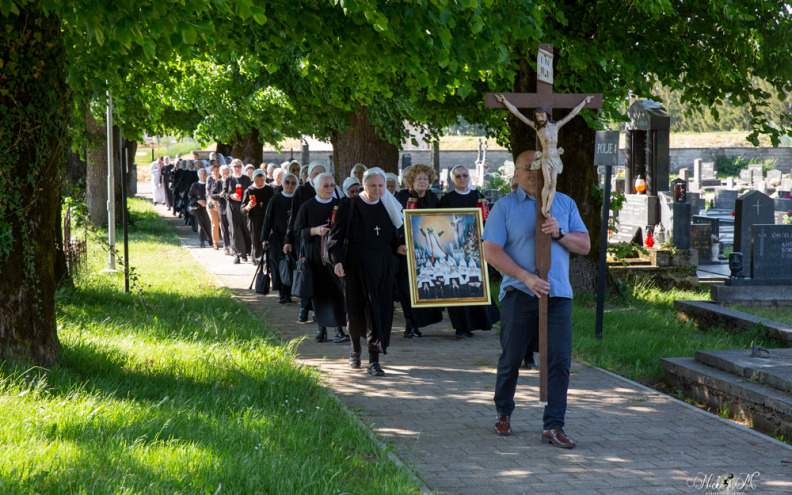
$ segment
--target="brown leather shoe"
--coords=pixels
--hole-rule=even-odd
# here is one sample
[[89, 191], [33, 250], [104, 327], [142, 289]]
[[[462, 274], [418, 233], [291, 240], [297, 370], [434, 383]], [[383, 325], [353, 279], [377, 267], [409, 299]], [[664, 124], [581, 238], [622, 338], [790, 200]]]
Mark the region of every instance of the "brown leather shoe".
[[508, 436], [512, 434], [512, 431], [510, 425], [510, 416], [498, 414], [496, 418], [496, 422], [494, 426], [495, 432], [502, 436]]
[[577, 445], [564, 432], [562, 428], [556, 428], [551, 430], [544, 430], [541, 437], [542, 443], [548, 443], [560, 448], [571, 449]]

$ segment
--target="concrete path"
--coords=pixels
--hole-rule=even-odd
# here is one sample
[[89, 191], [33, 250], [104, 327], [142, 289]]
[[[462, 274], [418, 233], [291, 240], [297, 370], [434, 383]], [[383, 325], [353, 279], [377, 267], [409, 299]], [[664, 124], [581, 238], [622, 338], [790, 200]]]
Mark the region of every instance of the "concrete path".
[[235, 265], [222, 251], [197, 248], [198, 238], [183, 223], [168, 216], [189, 252], [286, 341], [306, 338], [297, 346], [300, 362], [319, 368], [328, 387], [410, 467], [430, 490], [453, 494], [675, 494], [718, 493], [717, 483], [732, 475], [738, 493], [792, 492], [792, 447], [596, 368], [573, 364], [566, 431], [579, 445], [569, 452], [540, 443], [542, 409], [538, 404], [538, 374], [527, 373], [519, 378], [516, 410], [512, 418], [513, 437], [500, 437], [492, 432], [495, 415], [492, 399], [499, 348], [497, 332], [477, 332], [474, 338], [457, 342], [447, 320], [424, 330], [424, 339], [402, 339], [403, 319], [397, 311], [391, 348], [381, 361], [387, 375], [373, 378], [363, 370], [352, 370], [347, 366], [348, 344], [314, 343], [315, 324], [297, 324], [298, 305], [277, 305], [277, 295], [261, 296], [247, 290], [255, 268], [250, 264]]

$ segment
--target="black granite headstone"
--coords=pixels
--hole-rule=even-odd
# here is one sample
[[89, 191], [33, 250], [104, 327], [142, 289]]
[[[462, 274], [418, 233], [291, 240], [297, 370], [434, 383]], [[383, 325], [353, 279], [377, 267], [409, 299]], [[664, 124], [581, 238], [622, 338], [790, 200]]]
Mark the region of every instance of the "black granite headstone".
[[691, 205], [688, 203], [671, 202], [669, 205], [672, 212], [673, 220], [671, 231], [674, 246], [680, 249], [691, 249], [691, 226], [690, 222], [691, 214]]
[[752, 254], [751, 277], [755, 279], [792, 279], [792, 225], [752, 225], [752, 233], [753, 249]]
[[647, 225], [655, 225], [659, 222], [658, 201], [657, 196], [633, 194], [627, 194], [621, 210], [619, 213], [619, 220], [622, 224], [635, 225], [643, 227]]
[[735, 212], [734, 243], [734, 251], [738, 251], [744, 253], [750, 253], [751, 232], [750, 227], [756, 224], [774, 224], [773, 205], [773, 200], [768, 196], [758, 191], [750, 191], [736, 199]]
[[737, 197], [737, 191], [735, 190], [723, 189], [719, 188], [715, 190], [714, 207], [720, 209], [732, 210], [735, 208], [735, 204]]
[[792, 209], [792, 199], [786, 198], [773, 198], [774, 207], [774, 211], [782, 212], [786, 212]]
[[719, 218], [701, 215], [694, 215], [692, 222], [698, 224], [710, 224], [711, 228], [711, 234], [720, 237], [720, 222]]
[[694, 249], [698, 250], [700, 263], [710, 259], [711, 251], [711, 227], [709, 223], [705, 224], [692, 224], [690, 231], [690, 247]]

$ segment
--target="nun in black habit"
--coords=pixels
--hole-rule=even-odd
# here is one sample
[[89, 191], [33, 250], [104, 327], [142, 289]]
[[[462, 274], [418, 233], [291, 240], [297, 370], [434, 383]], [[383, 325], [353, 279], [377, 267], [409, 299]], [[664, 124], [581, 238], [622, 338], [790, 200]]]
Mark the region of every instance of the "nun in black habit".
[[227, 202], [227, 213], [232, 244], [235, 252], [234, 264], [239, 264], [241, 259], [243, 261], [248, 261], [248, 255], [251, 249], [251, 240], [247, 222], [242, 212], [242, 207], [243, 193], [252, 183], [251, 179], [242, 173], [242, 162], [238, 159], [232, 160], [232, 175], [223, 181], [223, 196]]
[[[310, 164], [305, 166], [308, 173], [308, 177], [305, 183], [297, 187], [292, 198], [289, 217], [287, 225], [287, 231], [285, 243], [283, 250], [284, 254], [289, 254], [293, 251], [298, 254], [300, 250], [300, 237], [294, 233], [294, 227], [297, 213], [302, 205], [316, 196], [317, 192], [314, 186], [313, 181], [319, 174], [327, 172], [327, 167], [321, 162], [315, 161]], [[308, 310], [311, 309], [311, 298], [301, 298], [301, 307], [298, 318], [298, 322], [305, 323], [308, 321]]]
[[406, 255], [406, 247], [402, 244], [398, 229], [402, 224], [400, 205], [386, 189], [385, 173], [379, 168], [373, 168], [366, 171], [363, 178], [364, 190], [358, 196], [342, 201], [332, 225], [328, 247], [335, 274], [343, 278], [349, 331], [352, 343], [352, 351], [349, 362], [351, 367], [360, 368], [361, 345], [360, 338], [365, 336], [368, 346], [369, 361], [368, 373], [378, 376], [385, 374], [379, 363], [379, 355], [386, 353], [389, 344], [393, 317], [392, 293], [396, 264], [395, 254]]
[[[473, 330], [491, 330], [494, 323], [500, 321], [500, 314], [494, 298], [490, 306], [456, 306], [446, 308], [457, 338], [474, 337]], [[451, 178], [455, 188], [443, 196], [439, 203], [439, 208], [470, 208], [479, 207], [479, 199], [485, 199], [480, 192], [470, 187], [470, 172], [464, 165], [458, 165], [451, 169]]]
[[273, 188], [266, 184], [266, 171], [259, 169], [253, 172], [253, 179], [254, 183], [244, 191], [242, 206], [242, 210], [248, 217], [252, 246], [252, 262], [257, 265], [262, 259], [263, 255], [263, 244], [261, 241], [261, 232], [267, 207], [275, 192]]
[[200, 247], [205, 247], [206, 243], [212, 244], [212, 232], [210, 219], [206, 209], [206, 182], [207, 172], [204, 168], [198, 170], [198, 181], [192, 184], [188, 192], [189, 204], [189, 208], [196, 222], [200, 241]]
[[312, 272], [314, 289], [311, 301], [318, 326], [316, 342], [325, 342], [327, 338], [327, 327], [335, 327], [334, 343], [345, 342], [350, 339], [341, 329], [346, 323], [343, 296], [339, 281], [332, 271], [332, 267], [325, 265], [322, 259], [322, 244], [325, 234], [329, 232], [334, 208], [340, 201], [332, 195], [335, 186], [332, 174], [324, 173], [319, 175], [313, 180], [317, 187], [317, 194], [300, 207], [295, 217], [294, 232], [301, 240], [301, 250], [310, 264]]
[[280, 276], [279, 265], [281, 257], [290, 255], [282, 252], [285, 239], [291, 202], [299, 179], [293, 174], [286, 174], [282, 181], [283, 190], [277, 193], [270, 202], [267, 208], [261, 233], [261, 241], [267, 253], [273, 288], [279, 291], [278, 304], [292, 303], [291, 294], [291, 285], [284, 284]]

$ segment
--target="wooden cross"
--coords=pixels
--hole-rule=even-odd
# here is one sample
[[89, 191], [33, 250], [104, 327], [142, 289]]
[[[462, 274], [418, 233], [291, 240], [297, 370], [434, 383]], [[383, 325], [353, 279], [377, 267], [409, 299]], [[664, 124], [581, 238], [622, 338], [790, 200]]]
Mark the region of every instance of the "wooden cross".
[[[571, 109], [575, 107], [588, 95], [582, 94], [558, 94], [553, 92], [553, 71], [552, 67], [553, 51], [553, 44], [540, 44], [537, 62], [537, 93], [486, 93], [485, 98], [486, 107], [503, 109], [504, 105], [495, 99], [495, 94], [503, 94], [515, 107], [526, 109], [545, 107], [552, 113], [553, 108]], [[544, 185], [543, 174], [537, 174], [535, 197], [536, 204], [535, 257], [538, 275], [547, 282], [551, 261], [551, 237], [542, 233], [541, 226], [545, 219], [541, 211], [543, 206], [541, 192]], [[548, 297], [544, 297], [539, 300], [539, 314], [540, 392], [539, 403], [547, 406], [547, 368], [548, 364], [547, 347], [547, 305]], [[602, 109], [602, 95], [594, 95], [593, 99], [582, 108]], [[541, 144], [537, 138], [536, 145], [537, 151], [542, 151]]]

